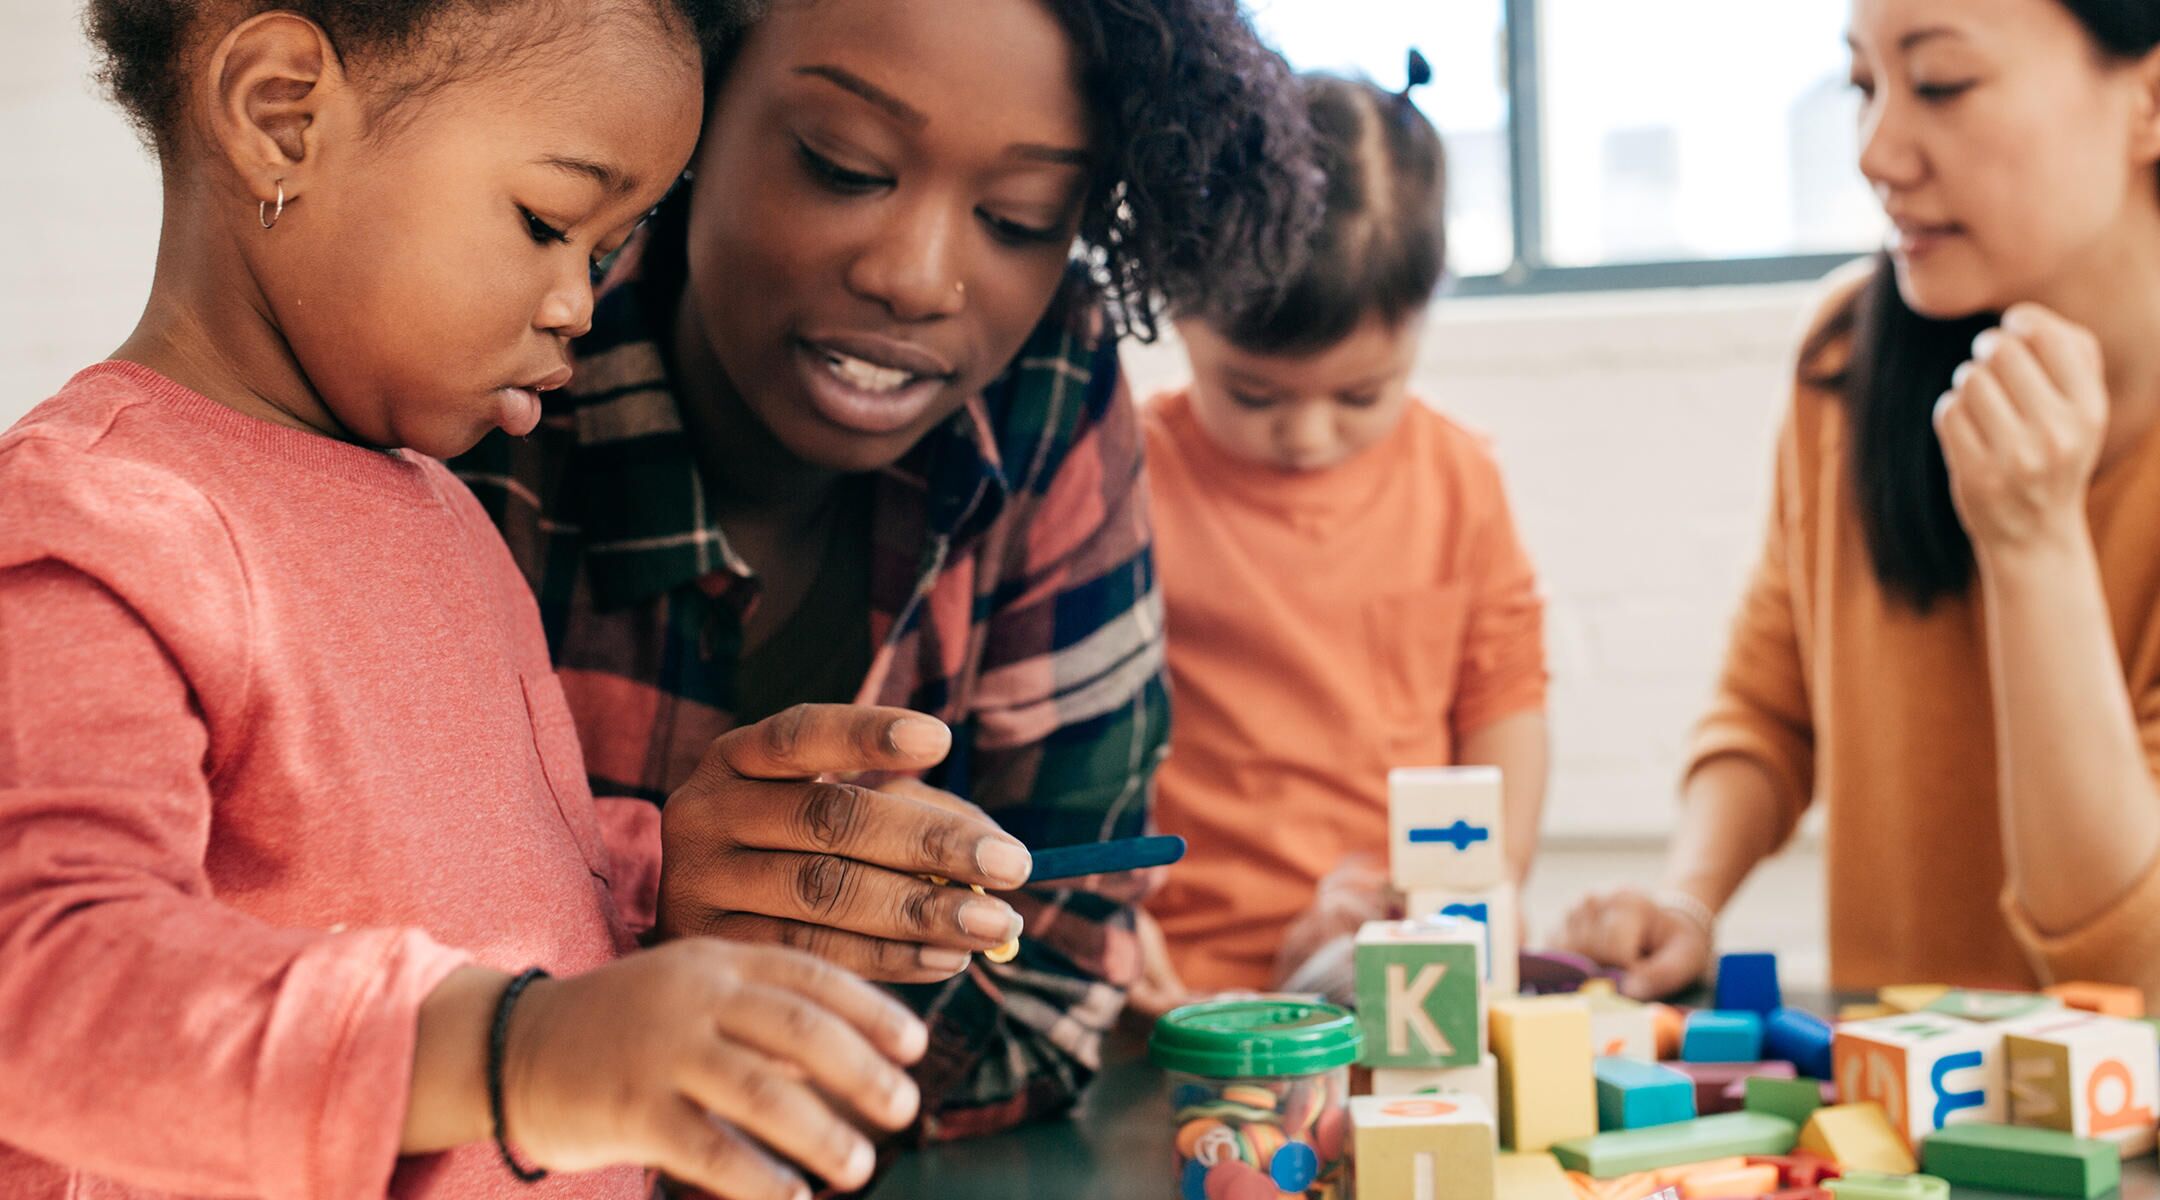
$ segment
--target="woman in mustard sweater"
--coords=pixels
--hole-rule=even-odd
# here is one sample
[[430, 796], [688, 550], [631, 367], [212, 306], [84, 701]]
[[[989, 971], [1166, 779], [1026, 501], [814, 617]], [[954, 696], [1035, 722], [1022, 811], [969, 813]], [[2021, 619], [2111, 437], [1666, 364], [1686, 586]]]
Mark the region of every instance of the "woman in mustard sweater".
[[1836, 286], [1800, 356], [1793, 406], [1781, 437], [1768, 541], [1742, 603], [1715, 699], [1694, 738], [1679, 829], [1661, 892], [1593, 896], [1569, 916], [1565, 942], [1628, 971], [1624, 987], [1639, 996], [1672, 992], [1699, 978], [1711, 957], [1713, 915], [1818, 797], [1827, 807], [1832, 984], [1845, 989], [1916, 980], [2017, 987], [2072, 978], [2133, 984], [2160, 998], [2160, 803], [2152, 776], [2160, 738], [2160, 336], [2160, 6], [2131, 0], [1853, 0], [1852, 80], [1864, 99], [1860, 164], [1896, 230], [1873, 270]]

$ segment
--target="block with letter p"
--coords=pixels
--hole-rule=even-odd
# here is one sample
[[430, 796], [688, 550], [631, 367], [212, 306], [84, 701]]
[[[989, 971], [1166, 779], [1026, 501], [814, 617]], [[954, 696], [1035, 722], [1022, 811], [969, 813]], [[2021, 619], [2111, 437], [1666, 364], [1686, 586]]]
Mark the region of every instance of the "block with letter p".
[[1843, 1024], [1836, 1029], [1833, 1045], [1833, 1066], [1839, 1098], [1847, 1104], [1874, 1102], [1881, 1106], [1895, 1132], [1910, 1146], [1945, 1125], [1961, 1122], [2001, 1122], [2007, 1110], [2003, 1077], [2001, 1025], [1984, 1026], [1942, 1014], [1923, 1011]]
[[1476, 1066], [1484, 1052], [1486, 1025], [1485, 999], [1481, 982], [1484, 930], [1477, 923], [1449, 918], [1429, 918], [1420, 920], [1367, 922], [1359, 931], [1354, 948], [1359, 1020], [1365, 1039], [1364, 1064], [1377, 1068], [1426, 1068]]
[[2160, 1110], [2160, 1043], [2151, 1024], [2068, 1009], [2013, 1020], [1999, 1026], [2004, 1036], [2010, 1119], [2016, 1125], [2051, 1129], [2117, 1144], [2124, 1159], [2150, 1152], [2155, 1148], [2156, 1110]]
[[1397, 768], [1389, 773], [1390, 881], [1399, 892], [1443, 891], [1466, 894], [1488, 891], [1506, 880], [1502, 835], [1502, 780], [1498, 767]]

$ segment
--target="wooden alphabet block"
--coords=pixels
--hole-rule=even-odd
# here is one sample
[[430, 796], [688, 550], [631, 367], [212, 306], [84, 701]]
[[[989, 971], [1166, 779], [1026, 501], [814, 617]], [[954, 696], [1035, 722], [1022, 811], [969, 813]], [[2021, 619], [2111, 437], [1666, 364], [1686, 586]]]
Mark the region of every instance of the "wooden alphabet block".
[[2043, 989], [2044, 994], [2059, 1000], [2067, 1007], [2125, 1018], [2143, 1018], [2146, 1014], [2145, 996], [2141, 990], [2133, 986], [2076, 981], [2059, 984]]
[[1494, 1115], [1473, 1097], [1455, 1095], [1403, 1097], [1363, 1096], [1350, 1098], [1350, 1111], [1359, 1194], [1408, 1200], [1495, 1200]]
[[1925, 1170], [1957, 1186], [1970, 1186], [2032, 1195], [2069, 1197], [2084, 1200], [2102, 1195], [2119, 1186], [2121, 1176], [2120, 1157], [2112, 1144], [2045, 1129], [1973, 1123], [1949, 1127], [1927, 1136], [1921, 1147]]
[[1497, 1062], [1489, 1053], [1481, 1056], [1477, 1064], [1465, 1067], [1423, 1069], [1379, 1068], [1372, 1071], [1371, 1095], [1461, 1094], [1476, 1097], [1492, 1112], [1499, 1112]]
[[1894, 1130], [1910, 1147], [1932, 1131], [1960, 1121], [2001, 1121], [2006, 1113], [2001, 1029], [1931, 1012], [1917, 1012], [1838, 1026], [1833, 1043], [1834, 1072], [1840, 1098], [1848, 1103], [1874, 1101], [1882, 1106]]
[[1645, 1128], [1696, 1118], [1694, 1082], [1684, 1075], [1661, 1066], [1630, 1059], [1601, 1057], [1594, 1061], [1599, 1128], [1604, 1131]]
[[1839, 1104], [1818, 1109], [1803, 1126], [1798, 1143], [1802, 1149], [1830, 1159], [1846, 1171], [1866, 1170], [1894, 1174], [1910, 1174], [1919, 1169], [1910, 1147], [1893, 1128], [1881, 1104], [1869, 1102]]
[[1498, 767], [1397, 768], [1389, 774], [1390, 847], [1389, 864], [1391, 883], [1404, 895], [1424, 891], [1477, 893], [1499, 886], [1506, 878], [1502, 820], [1502, 779]]
[[1481, 925], [1485, 934], [1485, 964], [1484, 979], [1488, 996], [1514, 995], [1518, 990], [1519, 948], [1516, 888], [1510, 883], [1503, 883], [1489, 889], [1469, 893], [1440, 890], [1410, 892], [1406, 897], [1407, 916], [1414, 919], [1435, 915], [1471, 921]]
[[2124, 1158], [2153, 1152], [2160, 1109], [2160, 1042], [2151, 1026], [2141, 1021], [2078, 1010], [2064, 1010], [2003, 1023], [2010, 1121], [2017, 1125], [2051, 1129], [2114, 1143]]
[[1491, 1046], [1499, 1068], [1500, 1099], [1499, 1126], [1503, 1144], [1517, 1151], [1544, 1150], [1557, 1141], [1596, 1133], [1597, 1119], [1590, 1039], [1590, 1016], [1587, 1004], [1574, 996], [1512, 998], [1495, 1002], [1490, 1011]]
[[1613, 993], [1589, 993], [1579, 993], [1591, 1009], [1593, 1050], [1597, 1056], [1629, 1058], [1645, 1062], [1656, 1062], [1660, 1060], [1657, 1016], [1655, 1008]]
[[1447, 918], [1422, 921], [1371, 921], [1361, 928], [1354, 944], [1355, 971], [1360, 1023], [1365, 1039], [1363, 1062], [1371, 1067], [1420, 1068], [1475, 1066], [1484, 1051], [1486, 1014], [1480, 979], [1484, 931], [1474, 923]]

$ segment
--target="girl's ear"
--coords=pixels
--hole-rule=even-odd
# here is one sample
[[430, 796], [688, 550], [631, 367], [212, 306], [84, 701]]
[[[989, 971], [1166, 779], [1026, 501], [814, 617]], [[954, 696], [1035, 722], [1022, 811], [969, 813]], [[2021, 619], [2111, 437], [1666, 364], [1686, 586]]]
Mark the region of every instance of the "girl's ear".
[[2143, 56], [2132, 68], [2137, 86], [2137, 107], [2134, 114], [2131, 151], [2140, 163], [2148, 166], [2160, 162], [2160, 48]]
[[353, 107], [345, 75], [327, 33], [316, 23], [288, 11], [262, 13], [239, 24], [218, 45], [201, 77], [205, 92], [201, 108], [211, 143], [253, 199], [290, 203], [307, 192], [326, 136]]

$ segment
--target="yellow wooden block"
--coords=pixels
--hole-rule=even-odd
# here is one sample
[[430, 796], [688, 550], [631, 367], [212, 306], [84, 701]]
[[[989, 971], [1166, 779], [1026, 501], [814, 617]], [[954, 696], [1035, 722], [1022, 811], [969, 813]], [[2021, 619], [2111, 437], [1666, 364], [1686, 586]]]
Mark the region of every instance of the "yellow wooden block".
[[1698, 1172], [1683, 1179], [1679, 1185], [1682, 1200], [1714, 1200], [1725, 1197], [1762, 1196], [1777, 1190], [1780, 1178], [1778, 1167], [1767, 1164], [1751, 1166], [1744, 1164], [1717, 1171]]
[[1829, 1106], [1816, 1110], [1801, 1131], [1799, 1147], [1830, 1158], [1847, 1171], [1867, 1170], [1891, 1174], [1914, 1174], [1919, 1168], [1908, 1145], [1894, 1131], [1882, 1106], [1873, 1102]]
[[1493, 1114], [1477, 1098], [1460, 1095], [1400, 1097], [1366, 1096], [1349, 1099], [1359, 1193], [1402, 1200], [1495, 1200], [1496, 1160], [1492, 1148]]
[[1574, 996], [1548, 996], [1498, 1001], [1492, 1005], [1489, 1016], [1492, 1051], [1499, 1068], [1499, 1132], [1503, 1145], [1518, 1151], [1543, 1151], [1557, 1142], [1598, 1132], [1593, 1071], [1590, 1009], [1586, 1002]]
[[1879, 990], [1878, 999], [1897, 1013], [1908, 1013], [1921, 1010], [1941, 999], [1952, 989], [1946, 984], [1908, 984], [1887, 986]]
[[1496, 1200], [1574, 1200], [1575, 1192], [1565, 1172], [1553, 1157], [1544, 1153], [1512, 1153], [1499, 1155], [1494, 1164]]
[[1880, 1003], [1854, 1003], [1842, 1005], [1838, 1011], [1838, 1021], [1870, 1020], [1886, 1016], [1897, 1015], [1899, 1011], [1886, 1004]]

